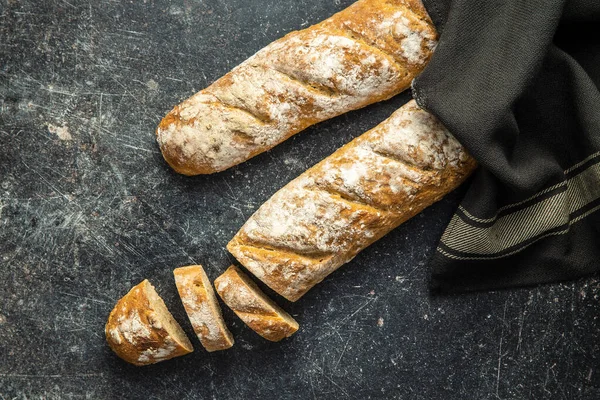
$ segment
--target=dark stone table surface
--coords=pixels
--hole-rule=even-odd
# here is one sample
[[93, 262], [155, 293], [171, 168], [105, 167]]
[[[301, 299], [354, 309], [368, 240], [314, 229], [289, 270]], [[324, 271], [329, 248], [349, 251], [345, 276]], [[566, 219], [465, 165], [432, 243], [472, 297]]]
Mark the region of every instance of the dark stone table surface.
[[104, 340], [103, 325], [116, 300], [144, 278], [150, 279], [187, 332], [193, 334], [173, 285], [172, 268], [202, 262], [213, 280], [233, 261], [224, 246], [252, 212], [281, 186], [355, 136], [376, 125], [407, 100], [408, 95], [318, 125], [245, 164], [217, 175], [189, 178], [177, 175], [166, 166], [155, 142], [154, 130], [163, 115], [175, 104], [204, 87], [268, 43], [291, 30], [311, 25], [352, 3], [345, 0], [0, 0], [0, 399], [556, 399], [600, 399], [600, 283], [597, 278], [535, 288], [440, 297], [429, 294], [427, 261], [461, 194], [454, 193], [388, 235], [293, 304], [274, 298], [298, 319], [302, 328], [293, 338], [269, 344], [243, 325], [228, 309], [223, 312], [238, 342], [232, 350], [209, 354], [194, 339], [194, 354], [145, 368], [129, 366], [113, 355]]

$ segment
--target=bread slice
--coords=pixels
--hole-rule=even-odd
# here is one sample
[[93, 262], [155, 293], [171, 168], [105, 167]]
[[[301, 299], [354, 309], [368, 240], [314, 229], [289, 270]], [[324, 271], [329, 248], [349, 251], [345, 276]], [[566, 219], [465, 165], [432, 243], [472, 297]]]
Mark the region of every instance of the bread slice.
[[107, 341], [112, 350], [122, 359], [138, 366], [148, 365], [187, 354], [193, 351], [192, 345], [184, 332], [168, 310], [165, 304], [148, 280], [145, 280], [135, 286], [123, 297], [118, 301], [108, 318], [105, 328], [105, 333]]
[[258, 287], [251, 279], [238, 268], [232, 265], [220, 276], [215, 281], [215, 286], [218, 293], [225, 303], [253, 330], [265, 339], [276, 342], [292, 335], [298, 330], [299, 326], [295, 320], [264, 293]]
[[177, 268], [173, 271], [178, 291], [186, 312], [195, 332], [205, 349], [210, 352], [231, 348], [234, 344], [234, 340], [223, 319], [220, 307], [211, 283], [201, 265], [195, 265], [191, 266]]

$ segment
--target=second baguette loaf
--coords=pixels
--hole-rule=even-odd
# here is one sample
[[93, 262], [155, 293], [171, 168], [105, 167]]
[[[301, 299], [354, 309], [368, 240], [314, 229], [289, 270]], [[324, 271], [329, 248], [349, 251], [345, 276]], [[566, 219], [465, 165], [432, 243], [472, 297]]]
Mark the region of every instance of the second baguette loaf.
[[229, 251], [251, 272], [274, 290], [289, 300], [295, 301], [333, 271], [353, 258], [359, 252], [458, 186], [476, 168], [476, 162], [435, 117], [419, 108], [412, 100], [378, 126], [349, 143], [298, 177], [279, 191], [256, 211], [228, 244]]
[[436, 43], [437, 34], [420, 0], [361, 0], [319, 24], [300, 31], [295, 31], [269, 45], [208, 87], [175, 107], [162, 121], [157, 130], [157, 139], [165, 159], [177, 172], [188, 175], [205, 174], [224, 170], [269, 149], [313, 124], [391, 97], [407, 89], [413, 79], [427, 63]]

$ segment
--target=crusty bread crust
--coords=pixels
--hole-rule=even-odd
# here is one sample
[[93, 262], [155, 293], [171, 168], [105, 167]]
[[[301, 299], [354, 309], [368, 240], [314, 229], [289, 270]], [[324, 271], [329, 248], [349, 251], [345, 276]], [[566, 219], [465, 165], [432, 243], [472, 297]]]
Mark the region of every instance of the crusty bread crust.
[[298, 323], [286, 312], [260, 290], [257, 285], [238, 268], [232, 265], [220, 276], [214, 281], [217, 292], [223, 300], [248, 326], [265, 339], [276, 342], [292, 335], [299, 329]]
[[173, 271], [177, 288], [186, 312], [194, 330], [205, 349], [210, 352], [227, 349], [232, 347], [234, 343], [233, 337], [226, 325], [223, 319], [220, 307], [211, 283], [201, 265], [194, 265], [185, 267], [178, 268]]
[[224, 170], [267, 150], [313, 124], [391, 97], [407, 89], [429, 60], [437, 40], [435, 28], [419, 0], [361, 0], [326, 20], [307, 29], [292, 32], [269, 45], [208, 87], [175, 107], [162, 121], [157, 130], [157, 139], [165, 160], [178, 172], [187, 175], [206, 174]]
[[255, 212], [226, 247], [245, 267], [275, 291], [291, 301], [296, 301], [311, 288], [362, 250], [460, 185], [476, 167], [476, 162], [434, 116], [419, 108], [412, 100], [378, 126], [349, 143], [295, 179], [279, 191]]
[[193, 348], [187, 337], [179, 325], [168, 311], [164, 303], [148, 280], [145, 280], [133, 288], [119, 300], [110, 314], [105, 327], [105, 333], [107, 341], [112, 350], [122, 359], [138, 366], [148, 365], [190, 353]]

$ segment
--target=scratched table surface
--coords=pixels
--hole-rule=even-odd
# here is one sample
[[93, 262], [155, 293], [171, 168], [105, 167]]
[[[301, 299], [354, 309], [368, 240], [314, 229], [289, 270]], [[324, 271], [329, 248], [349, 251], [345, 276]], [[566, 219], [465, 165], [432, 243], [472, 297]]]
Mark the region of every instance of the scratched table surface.
[[310, 25], [349, 5], [352, 0], [101, 0], [0, 0], [0, 399], [257, 399], [600, 399], [600, 282], [595, 278], [536, 288], [440, 297], [429, 294], [427, 262], [461, 195], [454, 193], [388, 235], [293, 304], [269, 292], [302, 324], [298, 334], [277, 344], [264, 341], [225, 308], [223, 313], [237, 341], [233, 350], [208, 354], [195, 339], [194, 354], [140, 369], [118, 360], [105, 343], [103, 330], [106, 317], [117, 300], [142, 279], [149, 278], [187, 332], [194, 335], [175, 291], [172, 268], [201, 262], [214, 280], [234, 259], [224, 250], [227, 242], [250, 215], [282, 185], [354, 137], [379, 123], [408, 99], [407, 95], [318, 125], [245, 164], [216, 175], [190, 178], [177, 175], [164, 163], [155, 141], [154, 128], [173, 105], [203, 88], [268, 43], [289, 31]]

